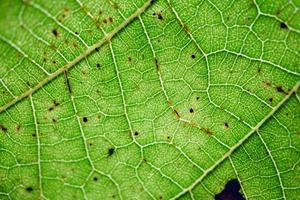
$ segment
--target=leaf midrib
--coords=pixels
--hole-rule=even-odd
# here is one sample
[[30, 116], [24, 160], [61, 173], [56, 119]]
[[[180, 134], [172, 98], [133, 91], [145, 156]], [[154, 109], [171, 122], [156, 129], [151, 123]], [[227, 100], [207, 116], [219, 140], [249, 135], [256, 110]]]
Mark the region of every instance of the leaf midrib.
[[0, 107], [0, 114], [23, 99], [34, 93], [40, 89], [60, 75], [64, 73], [66, 71], [70, 69], [82, 60], [90, 55], [94, 52], [96, 48], [99, 48], [109, 41], [118, 33], [136, 18], [146, 11], [145, 10], [154, 2], [151, 0], [147, 0], [143, 5], [143, 6], [139, 8], [131, 15], [127, 18], [120, 24], [110, 32], [104, 36], [104, 37], [93, 45], [88, 48], [82, 53], [73, 60], [44, 79], [37, 84], [37, 85], [18, 96], [4, 105]]

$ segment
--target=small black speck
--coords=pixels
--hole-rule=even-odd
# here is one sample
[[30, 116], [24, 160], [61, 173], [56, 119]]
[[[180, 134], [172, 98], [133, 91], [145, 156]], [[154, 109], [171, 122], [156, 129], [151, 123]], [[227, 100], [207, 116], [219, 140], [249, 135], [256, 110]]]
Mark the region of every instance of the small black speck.
[[285, 29], [289, 28], [287, 26], [287, 25], [283, 22], [280, 23], [280, 28]]
[[28, 192], [32, 192], [33, 190], [33, 188], [31, 187], [27, 187], [26, 190]]
[[156, 0], [151, 0], [151, 4], [152, 4], [156, 3]]
[[99, 52], [99, 48], [95, 48], [95, 51], [98, 52]]
[[226, 122], [225, 121], [224, 126], [227, 128], [229, 128], [229, 124]]
[[109, 156], [113, 155], [113, 154], [115, 151], [115, 149], [113, 148], [109, 148], [108, 150], [108, 154]]
[[268, 101], [273, 102], [273, 98], [272, 97], [268, 99], [270, 100]]
[[88, 121], [87, 117], [83, 117], [83, 122], [87, 122]]
[[99, 178], [95, 177], [93, 179], [95, 182], [99, 180], [97, 179]]
[[100, 64], [98, 62], [96, 65], [97, 68], [100, 68]]
[[34, 133], [31, 135], [34, 137], [37, 135]]
[[191, 112], [189, 113], [191, 113], [195, 112], [194, 111], [191, 107], [189, 111]]
[[158, 13], [160, 14], [157, 14], [159, 20], [163, 20], [164, 19], [162, 15], [163, 14]]
[[191, 56], [192, 59], [195, 59], [196, 57], [193, 53]]
[[136, 136], [140, 135], [139, 134], [137, 131], [133, 134]]
[[58, 37], [58, 31], [55, 29], [53, 29], [52, 32], [55, 37]]

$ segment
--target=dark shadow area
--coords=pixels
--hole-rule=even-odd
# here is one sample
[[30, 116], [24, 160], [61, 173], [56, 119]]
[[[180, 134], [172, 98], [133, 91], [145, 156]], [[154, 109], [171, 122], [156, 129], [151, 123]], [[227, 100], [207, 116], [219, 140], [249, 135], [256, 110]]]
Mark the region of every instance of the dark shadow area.
[[241, 187], [239, 181], [236, 179], [231, 179], [233, 180], [229, 180], [226, 184], [225, 187], [220, 193], [215, 195], [215, 200], [245, 200], [245, 199], [239, 191]]

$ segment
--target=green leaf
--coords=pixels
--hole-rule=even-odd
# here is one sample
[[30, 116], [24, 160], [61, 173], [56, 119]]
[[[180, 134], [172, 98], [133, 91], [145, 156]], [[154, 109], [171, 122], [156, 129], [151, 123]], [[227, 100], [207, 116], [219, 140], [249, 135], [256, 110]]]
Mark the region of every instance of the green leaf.
[[1, 0], [0, 8], [0, 199], [215, 199], [297, 199], [300, 195], [300, 91], [300, 1], [243, 0], [239, 1], [221, 0], [196, 0], [186, 1], [164, 0], [142, 0], [128, 1], [116, 0], [98, 1], [78, 0], [56, 1], [34, 0]]

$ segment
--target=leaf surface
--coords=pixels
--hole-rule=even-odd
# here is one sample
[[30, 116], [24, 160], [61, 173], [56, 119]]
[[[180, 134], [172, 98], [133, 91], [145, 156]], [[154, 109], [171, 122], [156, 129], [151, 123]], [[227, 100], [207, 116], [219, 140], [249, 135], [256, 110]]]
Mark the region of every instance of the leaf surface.
[[63, 1], [27, 0], [3, 0], [0, 7], [0, 199], [213, 199], [231, 198], [256, 199], [297, 199], [300, 195], [300, 169], [299, 165], [300, 133], [300, 1], [245, 0], [241, 1], [223, 0], [203, 0], [181, 1], [168, 0], [104, 1], [73, 0]]

